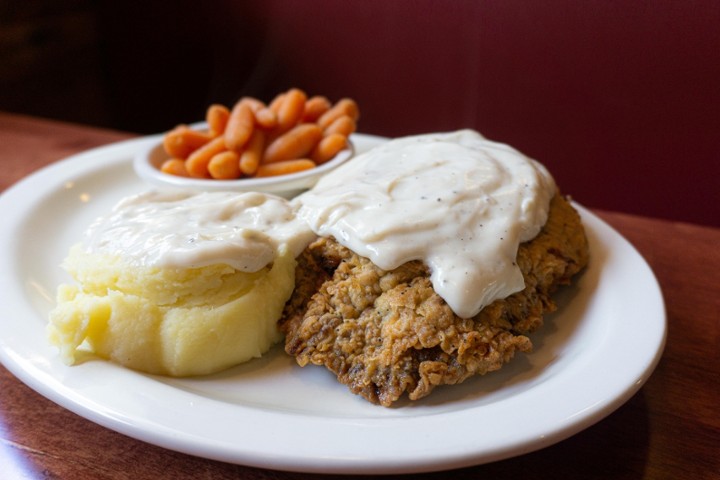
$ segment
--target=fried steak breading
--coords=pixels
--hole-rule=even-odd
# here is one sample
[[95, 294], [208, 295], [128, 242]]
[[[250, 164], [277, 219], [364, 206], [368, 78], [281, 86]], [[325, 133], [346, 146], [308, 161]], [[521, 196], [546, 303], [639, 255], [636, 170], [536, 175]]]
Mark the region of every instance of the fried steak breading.
[[429, 394], [436, 386], [459, 383], [474, 375], [481, 375], [498, 369], [517, 352], [530, 352], [533, 346], [527, 335], [543, 325], [543, 315], [557, 309], [551, 295], [559, 285], [567, 284], [588, 262], [588, 244], [578, 213], [559, 193], [552, 200], [548, 221], [536, 238], [519, 246], [517, 261], [525, 280], [525, 289], [489, 305], [473, 318], [459, 318], [433, 289], [428, 268], [421, 261], [411, 261], [391, 271], [383, 270], [364, 257], [360, 257], [330, 238], [320, 238], [310, 245], [298, 259], [295, 292], [287, 304], [279, 325], [286, 337], [285, 349], [302, 366], [309, 364], [324, 365], [355, 393], [376, 404], [390, 406], [406, 392], [411, 400], [417, 400]]

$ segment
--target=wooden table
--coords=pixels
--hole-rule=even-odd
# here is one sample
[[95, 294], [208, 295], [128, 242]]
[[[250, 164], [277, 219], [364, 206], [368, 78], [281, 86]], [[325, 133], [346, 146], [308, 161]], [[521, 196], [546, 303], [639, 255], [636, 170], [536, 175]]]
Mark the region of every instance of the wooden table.
[[[720, 229], [671, 222], [611, 212], [596, 212], [637, 247], [656, 273], [665, 296], [669, 330], [665, 353], [653, 376], [633, 398], [606, 419], [561, 443], [520, 457], [452, 472], [453, 478], [646, 479], [701, 479], [720, 478]], [[254, 479], [314, 478], [306, 474], [255, 469], [192, 457], [140, 442], [87, 421], [43, 398], [0, 367], [0, 478], [98, 479], [113, 478], [152, 479], [166, 478], [221, 479], [239, 478]], [[44, 165], [82, 150], [134, 136], [129, 134], [0, 113], [0, 191]], [[449, 472], [419, 475], [412, 478], [446, 478]]]

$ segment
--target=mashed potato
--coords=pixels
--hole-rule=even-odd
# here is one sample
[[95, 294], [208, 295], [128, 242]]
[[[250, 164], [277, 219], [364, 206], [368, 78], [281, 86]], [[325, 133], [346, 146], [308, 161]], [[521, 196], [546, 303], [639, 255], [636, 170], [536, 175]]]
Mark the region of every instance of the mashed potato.
[[82, 285], [61, 285], [58, 290], [58, 305], [50, 314], [49, 336], [52, 343], [59, 347], [64, 361], [74, 363], [78, 349], [85, 348], [102, 357], [128, 367], [150, 373], [180, 376], [209, 374], [260, 356], [282, 338], [275, 324], [293, 290], [295, 259], [287, 252], [278, 257], [271, 267], [252, 273], [240, 272], [226, 265], [217, 265], [194, 269], [146, 268], [132, 267], [116, 257], [88, 254], [78, 247], [74, 247], [64, 265]]
[[[77, 283], [59, 285], [56, 309], [51, 310], [48, 336], [66, 362], [73, 365], [85, 350], [129, 368], [150, 373], [177, 376], [203, 375], [219, 371], [261, 355], [282, 338], [276, 324], [294, 287], [295, 257], [311, 235], [302, 226], [291, 235], [294, 220], [283, 200], [258, 195], [218, 194], [167, 196], [153, 194], [122, 201], [112, 215], [98, 220], [88, 231], [89, 238], [71, 249], [63, 265]], [[284, 226], [283, 235], [273, 235], [248, 217], [271, 220], [272, 229]], [[257, 260], [259, 252], [271, 255], [262, 261], [262, 267], [246, 271], [239, 267]], [[145, 250], [153, 252], [153, 260], [142, 259]], [[157, 241], [149, 239], [159, 239], [165, 252], [159, 257]], [[221, 212], [214, 220], [209, 212]], [[231, 258], [235, 265], [221, 260]], [[192, 241], [182, 241], [188, 234]], [[243, 252], [253, 258], [243, 259]]]

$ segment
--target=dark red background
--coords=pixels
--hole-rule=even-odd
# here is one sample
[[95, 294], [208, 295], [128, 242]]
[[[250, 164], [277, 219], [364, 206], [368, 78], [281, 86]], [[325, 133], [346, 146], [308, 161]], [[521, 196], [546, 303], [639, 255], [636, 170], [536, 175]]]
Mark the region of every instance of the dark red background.
[[101, 2], [96, 9], [98, 57], [104, 109], [103, 124], [141, 133], [156, 133], [180, 122], [199, 120], [210, 102], [231, 103], [241, 95], [253, 95], [266, 100], [292, 85], [336, 99], [349, 94], [362, 108], [361, 132], [393, 136], [473, 127], [491, 139], [507, 142], [547, 165], [564, 191], [586, 206], [720, 226], [720, 2], [712, 0], [603, 1], [577, 0], [534, 1], [328, 0], [284, 1], [280, 0], [197, 2]]

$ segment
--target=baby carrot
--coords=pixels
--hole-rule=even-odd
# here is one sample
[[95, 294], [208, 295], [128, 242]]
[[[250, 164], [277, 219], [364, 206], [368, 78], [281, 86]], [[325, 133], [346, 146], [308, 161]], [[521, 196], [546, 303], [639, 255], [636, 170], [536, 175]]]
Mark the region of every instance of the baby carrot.
[[255, 175], [262, 158], [265, 142], [265, 134], [260, 130], [256, 129], [253, 133], [248, 143], [247, 147], [240, 156], [239, 163], [239, 167], [242, 173], [247, 176], [251, 176]]
[[270, 143], [264, 152], [263, 163], [269, 163], [305, 157], [309, 154], [322, 137], [322, 130], [315, 124], [300, 124], [293, 128]]
[[327, 136], [336, 133], [340, 133], [348, 137], [356, 130], [356, 122], [350, 116], [343, 114], [337, 118], [324, 129], [323, 134]]
[[251, 135], [254, 127], [255, 117], [251, 107], [247, 101], [240, 100], [235, 105], [231, 111], [227, 124], [224, 135], [227, 148], [237, 152], [241, 152]]
[[356, 102], [349, 98], [343, 98], [337, 102], [334, 106], [319, 118], [317, 122], [322, 128], [325, 128], [342, 115], [347, 115], [357, 122], [359, 118], [359, 109]]
[[347, 138], [345, 135], [338, 133], [334, 133], [324, 137], [311, 152], [310, 157], [315, 163], [319, 165], [331, 159], [347, 146]]
[[221, 179], [226, 180], [239, 178], [241, 174], [239, 164], [239, 156], [236, 152], [227, 150], [216, 154], [210, 159], [208, 166], [208, 171], [211, 177], [215, 179]]
[[301, 89], [293, 88], [286, 92], [282, 101], [278, 108], [277, 116], [278, 120], [277, 128], [281, 133], [287, 131], [298, 123], [302, 115], [307, 97], [307, 96]]
[[331, 108], [331, 102], [326, 97], [317, 95], [307, 100], [305, 104], [303, 113], [301, 119], [301, 121], [306, 123], [315, 122], [326, 112]]
[[226, 150], [225, 139], [223, 135], [212, 140], [191, 154], [185, 161], [185, 166], [190, 176], [200, 178], [209, 178], [208, 165], [213, 156], [225, 150]]
[[208, 109], [206, 113], [206, 121], [208, 125], [210, 135], [214, 137], [221, 135], [224, 133], [230, 114], [229, 109], [223, 105], [219, 104], [213, 104]]
[[261, 101], [252, 97], [244, 97], [239, 101], [242, 103], [247, 103], [250, 107], [254, 115], [256, 124], [265, 129], [273, 129], [277, 124], [277, 113], [269, 108]]
[[279, 112], [280, 106], [284, 100], [285, 96], [285, 93], [278, 93], [270, 103], [268, 108], [272, 109], [276, 114]]
[[181, 159], [176, 158], [172, 158], [163, 162], [161, 166], [160, 170], [165, 173], [177, 176], [188, 177], [189, 175], [185, 167], [185, 161]]
[[316, 165], [312, 160], [306, 159], [295, 159], [260, 165], [256, 174], [256, 177], [265, 177], [283, 175], [294, 173], [314, 168]]
[[265, 129], [272, 129], [276, 127], [278, 122], [277, 114], [274, 111], [267, 107], [264, 107], [254, 112], [257, 124], [261, 127]]
[[181, 125], [166, 133], [163, 139], [163, 147], [166, 153], [172, 158], [186, 158], [189, 154], [209, 142], [212, 137], [207, 133], [193, 130], [185, 125]]

